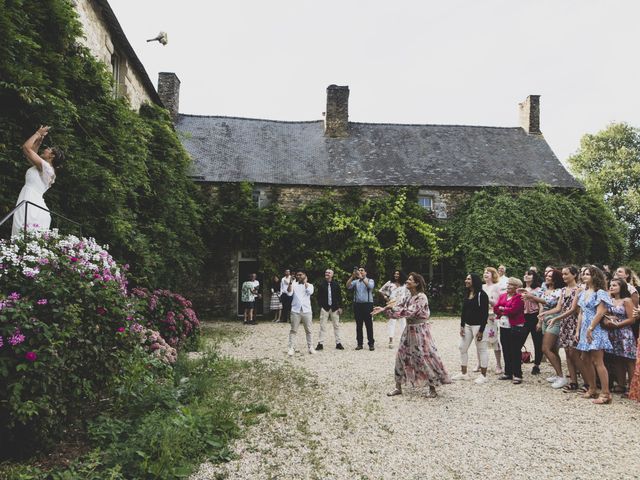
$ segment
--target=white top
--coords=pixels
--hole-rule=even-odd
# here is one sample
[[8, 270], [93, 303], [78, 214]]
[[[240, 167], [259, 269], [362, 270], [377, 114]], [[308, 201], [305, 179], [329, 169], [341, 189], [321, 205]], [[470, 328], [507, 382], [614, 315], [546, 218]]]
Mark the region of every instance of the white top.
[[295, 313], [312, 313], [310, 297], [314, 292], [314, 287], [311, 283], [307, 283], [307, 287], [302, 283], [293, 282], [292, 291], [286, 291], [288, 296], [293, 296], [291, 311]]
[[507, 289], [508, 282], [508, 278], [505, 274], [504, 276], [500, 277], [497, 283], [499, 291], [500, 294], [505, 293]]
[[286, 292], [289, 284], [291, 281], [295, 281], [294, 277], [291, 274], [288, 278], [286, 277], [282, 277], [280, 284], [280, 291], [282, 292]]

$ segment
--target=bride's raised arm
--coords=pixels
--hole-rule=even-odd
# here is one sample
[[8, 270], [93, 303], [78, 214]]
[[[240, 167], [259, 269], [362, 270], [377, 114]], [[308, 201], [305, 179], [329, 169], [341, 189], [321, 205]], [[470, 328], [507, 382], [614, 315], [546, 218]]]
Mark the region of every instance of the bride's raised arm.
[[42, 171], [42, 164], [44, 161], [38, 153], [39, 148], [45, 136], [47, 135], [50, 128], [49, 126], [41, 126], [33, 135], [26, 140], [22, 147], [23, 153], [31, 164], [35, 166], [38, 170]]

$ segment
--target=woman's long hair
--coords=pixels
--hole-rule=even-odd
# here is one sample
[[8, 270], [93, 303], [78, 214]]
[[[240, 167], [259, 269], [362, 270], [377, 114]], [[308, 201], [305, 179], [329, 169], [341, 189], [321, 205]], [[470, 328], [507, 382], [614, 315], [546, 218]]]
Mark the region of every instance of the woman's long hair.
[[589, 265], [587, 268], [591, 276], [592, 282], [592, 287], [594, 291], [603, 290], [607, 291], [607, 286], [606, 279], [603, 272], [597, 267], [593, 265]]
[[416, 286], [416, 290], [423, 293], [426, 292], [426, 284], [425, 280], [422, 275], [419, 274], [415, 272], [410, 272], [408, 276], [409, 277], [413, 277], [414, 280], [417, 285]]
[[533, 270], [528, 270], [525, 274], [532, 276], [531, 287], [533, 289], [535, 289], [541, 286], [541, 280], [539, 275], [537, 271]]
[[[554, 289], [556, 289], [564, 287], [565, 285], [562, 275], [560, 271], [556, 269], [551, 270], [552, 276], [552, 280]], [[546, 274], [545, 276], [545, 281], [546, 279]]]
[[399, 274], [399, 280], [400, 285], [403, 285], [406, 281], [407, 278], [403, 271], [399, 269], [394, 269], [396, 270], [393, 270], [392, 274], [389, 280], [391, 283], [395, 283], [395, 281], [394, 277], [396, 272], [400, 273]]
[[613, 278], [610, 283], [618, 283], [620, 290], [619, 297], [622, 299], [631, 297], [631, 294], [629, 292], [628, 286], [627, 282], [623, 279], [619, 278]]
[[467, 288], [467, 296], [472, 290], [474, 293], [474, 297], [478, 296], [479, 294], [482, 290], [482, 280], [480, 276], [478, 274], [474, 273], [470, 273], [467, 275], [471, 277], [472, 284], [471, 288]]

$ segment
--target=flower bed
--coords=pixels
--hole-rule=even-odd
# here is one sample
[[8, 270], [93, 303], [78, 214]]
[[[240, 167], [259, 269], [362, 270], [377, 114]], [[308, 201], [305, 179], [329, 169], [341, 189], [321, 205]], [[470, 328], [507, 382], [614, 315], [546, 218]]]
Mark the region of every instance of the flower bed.
[[0, 437], [17, 447], [25, 443], [32, 445], [61, 436], [68, 418], [96, 398], [135, 346], [135, 338], [128, 333], [135, 306], [126, 293], [126, 280], [122, 270], [104, 248], [91, 239], [60, 235], [57, 231], [44, 231], [31, 230], [26, 239], [14, 237], [13, 242], [0, 241]]

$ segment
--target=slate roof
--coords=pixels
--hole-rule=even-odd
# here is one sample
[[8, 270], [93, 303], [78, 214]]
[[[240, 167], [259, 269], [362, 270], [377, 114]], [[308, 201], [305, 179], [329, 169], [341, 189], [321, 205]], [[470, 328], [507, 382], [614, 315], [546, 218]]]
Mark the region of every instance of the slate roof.
[[544, 182], [554, 187], [583, 188], [561, 164], [541, 135], [527, 135], [522, 128], [429, 125], [350, 123], [348, 138], [326, 138], [322, 121], [292, 122], [213, 116], [200, 116], [180, 114], [175, 125], [185, 147], [194, 161], [194, 179], [210, 182], [229, 182], [248, 181], [265, 184], [330, 186], [386, 186], [481, 187], [494, 185], [528, 187]]

